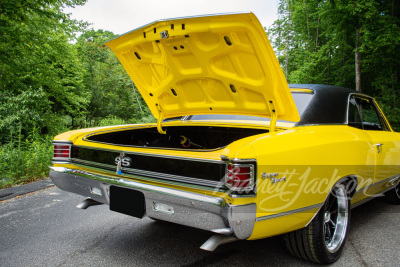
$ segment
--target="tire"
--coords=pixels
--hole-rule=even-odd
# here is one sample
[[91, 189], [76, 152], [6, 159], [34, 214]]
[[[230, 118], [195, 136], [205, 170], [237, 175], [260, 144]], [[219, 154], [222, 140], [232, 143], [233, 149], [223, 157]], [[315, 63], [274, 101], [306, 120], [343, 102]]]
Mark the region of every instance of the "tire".
[[326, 264], [332, 263], [338, 260], [345, 244], [350, 222], [350, 198], [344, 184], [337, 184], [332, 190], [325, 203], [317, 214], [308, 226], [302, 229], [292, 232], [286, 234], [285, 238], [287, 247], [291, 254], [302, 259], [314, 262]]
[[384, 194], [385, 196], [386, 201], [387, 201], [394, 204], [400, 205], [400, 181], [395, 187]]

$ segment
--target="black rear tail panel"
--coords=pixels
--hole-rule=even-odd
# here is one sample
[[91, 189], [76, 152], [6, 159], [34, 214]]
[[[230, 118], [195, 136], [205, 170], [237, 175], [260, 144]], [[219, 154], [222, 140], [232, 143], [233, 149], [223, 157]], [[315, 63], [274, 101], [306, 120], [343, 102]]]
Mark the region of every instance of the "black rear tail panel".
[[[140, 154], [125, 152], [124, 157], [130, 157], [130, 167], [122, 167], [122, 173], [148, 177], [165, 180], [169, 180], [206, 186], [220, 187], [223, 182], [223, 178], [225, 174], [225, 163], [222, 161], [209, 161], [198, 159], [166, 157], [159, 155]], [[84, 147], [72, 146], [72, 163], [83, 165], [89, 167], [93, 167], [116, 172], [117, 165], [116, 160], [120, 155], [121, 152], [108, 150], [101, 150]]]

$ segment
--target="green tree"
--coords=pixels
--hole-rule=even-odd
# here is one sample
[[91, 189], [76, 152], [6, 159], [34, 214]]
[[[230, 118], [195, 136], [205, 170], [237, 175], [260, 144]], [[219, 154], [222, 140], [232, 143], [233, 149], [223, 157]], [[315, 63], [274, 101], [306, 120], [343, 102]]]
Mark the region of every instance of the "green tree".
[[87, 103], [87, 94], [83, 87], [82, 79], [81, 64], [77, 57], [76, 50], [71, 42], [75, 32], [82, 28], [81, 24], [69, 18], [70, 17], [62, 12], [63, 6], [73, 6], [86, 2], [81, 0], [66, 0], [62, 1], [46, 0], [42, 1], [24, 0], [12, 0], [0, 2], [0, 30], [1, 34], [0, 57], [0, 143], [9, 141], [10, 132], [14, 131], [21, 126], [23, 135], [27, 135], [34, 127], [38, 128], [42, 134], [56, 134], [65, 124], [62, 118], [65, 114], [72, 116], [85, 110]]
[[359, 90], [377, 97], [380, 101], [387, 116], [396, 129], [400, 129], [400, 117], [397, 90], [400, 85], [400, 26], [400, 2], [395, 0], [281, 0], [279, 6], [279, 17], [267, 32], [277, 53], [279, 61], [289, 83], [317, 83], [337, 85]]
[[[47, 175], [52, 156], [52, 136], [69, 129], [89, 126], [106, 125], [142, 121], [150, 122], [154, 119], [122, 66], [112, 52], [101, 44], [111, 38], [116, 37], [113, 33], [101, 30], [97, 31], [87, 29], [88, 24], [70, 19], [69, 15], [63, 13], [63, 7], [83, 4], [85, 0], [10, 0], [0, 2], [0, 30], [1, 34], [0, 53], [0, 188], [31, 181]], [[82, 33], [79, 38], [75, 36], [77, 32]]]
[[112, 51], [102, 44], [107, 41], [116, 37], [112, 32], [100, 30], [88, 30], [79, 37], [76, 44], [79, 56], [85, 70], [84, 83], [91, 95], [89, 105], [87, 111], [87, 120], [92, 124], [96, 124], [101, 120], [105, 118], [119, 118], [126, 122], [133, 122], [140, 121], [142, 117], [149, 116], [150, 112], [141, 96], [132, 82], [132, 81]]

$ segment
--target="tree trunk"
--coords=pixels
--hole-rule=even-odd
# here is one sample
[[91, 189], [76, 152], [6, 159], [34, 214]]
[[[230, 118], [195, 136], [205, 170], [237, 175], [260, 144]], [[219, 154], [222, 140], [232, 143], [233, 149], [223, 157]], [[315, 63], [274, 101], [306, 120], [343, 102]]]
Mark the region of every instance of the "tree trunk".
[[[339, 81], [342, 82], [344, 72], [343, 68], [346, 62], [346, 55], [344, 51], [344, 50], [343, 46], [341, 51], [342, 53], [342, 60], [340, 64], [340, 70], [341, 68], [340, 77]], [[345, 43], [347, 44], [348, 42], [348, 33], [346, 29]]]
[[320, 15], [318, 15], [317, 27], [316, 34], [316, 41], [315, 48], [315, 52], [317, 52], [318, 46], [319, 30]]
[[328, 61], [329, 59], [328, 66], [327, 81], [328, 86], [330, 83], [330, 79], [331, 59], [332, 55], [331, 48], [328, 55]]
[[361, 92], [361, 53], [359, 52], [360, 42], [360, 33], [359, 28], [356, 28], [356, 34], [355, 53], [355, 68], [356, 86], [356, 91]]
[[[310, 35], [309, 20], [308, 15], [307, 8], [305, 0], [303, 0], [305, 10], [306, 20], [307, 18], [307, 23], [308, 39], [308, 49], [310, 53], [310, 46], [311, 48], [310, 41]], [[310, 58], [310, 55], [309, 56]]]

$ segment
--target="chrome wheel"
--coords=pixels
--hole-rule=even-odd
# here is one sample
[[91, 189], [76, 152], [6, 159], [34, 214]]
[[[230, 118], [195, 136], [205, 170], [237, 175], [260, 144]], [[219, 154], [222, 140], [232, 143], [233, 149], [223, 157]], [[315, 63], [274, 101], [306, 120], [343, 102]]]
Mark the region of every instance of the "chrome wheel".
[[285, 236], [287, 246], [290, 252], [297, 257], [319, 263], [326, 264], [332, 263], [338, 260], [345, 244], [348, 230], [350, 226], [350, 197], [347, 190], [348, 183], [336, 184], [331, 190], [324, 204], [309, 224], [309, 225], [302, 229], [288, 233]]
[[324, 207], [324, 216], [323, 229], [326, 247], [329, 252], [333, 253], [337, 251], [341, 246], [345, 239], [347, 231], [348, 223], [348, 214], [349, 208], [347, 195], [345, 187], [342, 185], [337, 185], [334, 189], [325, 206]]
[[394, 189], [396, 194], [400, 199], [400, 181]]

